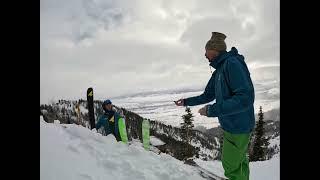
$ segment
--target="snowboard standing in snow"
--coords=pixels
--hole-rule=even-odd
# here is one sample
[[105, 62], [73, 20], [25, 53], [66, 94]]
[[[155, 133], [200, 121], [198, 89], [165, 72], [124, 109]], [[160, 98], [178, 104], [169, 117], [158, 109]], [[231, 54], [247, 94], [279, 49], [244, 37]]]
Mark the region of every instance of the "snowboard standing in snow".
[[95, 128], [95, 124], [94, 111], [93, 94], [93, 87], [92, 89], [91, 87], [87, 89], [87, 98], [88, 112], [90, 124], [90, 128], [92, 129]]
[[144, 119], [142, 123], [142, 133], [143, 145], [146, 150], [150, 150], [150, 124], [148, 120], [146, 119]]
[[126, 128], [125, 120], [122, 116], [120, 119], [119, 117], [118, 126], [121, 139], [121, 141], [125, 143], [126, 145], [128, 142], [128, 140]]

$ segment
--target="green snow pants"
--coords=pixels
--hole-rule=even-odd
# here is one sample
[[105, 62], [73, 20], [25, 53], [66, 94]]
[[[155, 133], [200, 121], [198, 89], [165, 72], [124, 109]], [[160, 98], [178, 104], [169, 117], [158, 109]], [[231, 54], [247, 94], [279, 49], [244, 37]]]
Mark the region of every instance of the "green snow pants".
[[226, 177], [230, 180], [249, 180], [249, 172], [250, 174], [249, 165], [249, 161], [247, 155], [248, 146], [250, 138], [250, 133], [246, 134], [232, 134], [226, 131], [224, 131], [223, 136], [222, 158], [222, 163], [225, 173], [224, 173]]

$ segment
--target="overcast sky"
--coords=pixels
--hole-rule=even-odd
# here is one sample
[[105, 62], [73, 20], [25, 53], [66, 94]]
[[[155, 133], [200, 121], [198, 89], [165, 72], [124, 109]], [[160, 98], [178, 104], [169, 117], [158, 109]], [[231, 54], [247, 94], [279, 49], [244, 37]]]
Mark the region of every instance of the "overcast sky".
[[[267, 66], [279, 66], [279, 0], [265, 0], [261, 1], [251, 0], [178, 0], [62, 0], [40, 0], [40, 103], [47, 103], [51, 100], [64, 99], [86, 99], [86, 90], [89, 86], [95, 89], [95, 98], [106, 98], [121, 95], [161, 89], [184, 88], [200, 88], [205, 86], [210, 76], [209, 64], [204, 55], [204, 46], [211, 36], [212, 31], [222, 32], [227, 35], [226, 41], [228, 52], [233, 45], [245, 56], [247, 64], [252, 72], [256, 69]], [[258, 72], [251, 76], [258, 76]]]

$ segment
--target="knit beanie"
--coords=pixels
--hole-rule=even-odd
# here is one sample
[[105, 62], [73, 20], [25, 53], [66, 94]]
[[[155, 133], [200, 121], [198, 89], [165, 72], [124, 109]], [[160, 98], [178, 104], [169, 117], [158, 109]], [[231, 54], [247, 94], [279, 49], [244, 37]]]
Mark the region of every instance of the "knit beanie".
[[212, 32], [212, 34], [211, 38], [206, 44], [205, 48], [209, 50], [216, 49], [214, 50], [221, 51], [225, 51], [227, 47], [226, 48], [226, 44], [224, 40], [226, 39], [226, 35], [225, 35], [222, 33], [216, 32]]

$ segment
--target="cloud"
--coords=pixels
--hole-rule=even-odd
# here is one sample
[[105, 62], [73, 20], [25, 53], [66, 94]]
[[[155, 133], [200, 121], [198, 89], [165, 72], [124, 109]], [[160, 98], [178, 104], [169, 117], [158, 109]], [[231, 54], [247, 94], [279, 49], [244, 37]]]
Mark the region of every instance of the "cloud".
[[202, 1], [188, 1], [184, 2], [175, 0], [170, 1], [128, 0], [117, 1], [113, 0], [70, 0], [66, 1], [60, 0], [42, 0], [40, 6], [40, 95], [42, 104], [53, 98], [85, 98], [86, 87], [93, 86], [98, 97], [102, 98], [157, 89], [190, 88], [205, 86], [210, 75], [210, 69], [204, 55], [204, 45], [211, 36], [212, 31], [223, 31], [227, 36], [226, 42], [229, 50], [233, 45], [245, 56], [250, 68], [254, 69], [257, 65], [262, 66], [279, 64], [279, 13], [277, 13], [278, 1], [237, 1], [233, 0], [219, 1], [206, 0]]

